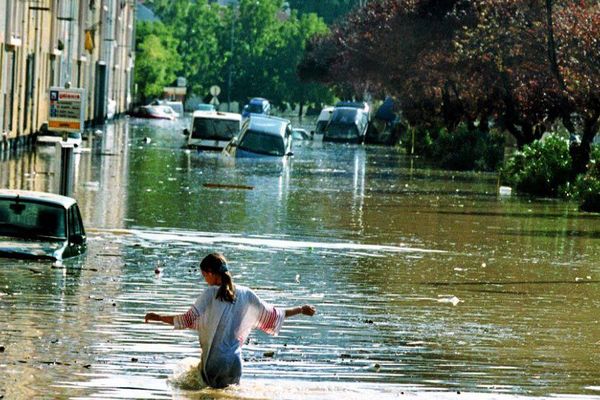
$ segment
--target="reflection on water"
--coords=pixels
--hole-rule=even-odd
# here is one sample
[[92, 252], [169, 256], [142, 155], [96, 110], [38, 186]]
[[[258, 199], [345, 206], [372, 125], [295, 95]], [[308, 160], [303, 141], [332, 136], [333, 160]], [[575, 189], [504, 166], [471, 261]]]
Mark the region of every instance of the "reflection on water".
[[[597, 398], [600, 394], [600, 359], [596, 356], [600, 338], [600, 268], [599, 215], [579, 213], [573, 203], [497, 197], [494, 175], [445, 172], [429, 169], [389, 148], [309, 142], [296, 146], [292, 160], [226, 162], [217, 154], [184, 150], [183, 122], [124, 119], [89, 134], [79, 157], [75, 191], [89, 234], [89, 253], [77, 260], [67, 260], [62, 270], [44, 263], [2, 260], [0, 279], [0, 370], [5, 378], [0, 385], [0, 396], [7, 398], [211, 398], [278, 399], [507, 398], [524, 397]], [[156, 324], [143, 324], [142, 317], [149, 310], [170, 313], [185, 311], [204, 286], [197, 268], [199, 259], [212, 250], [224, 251], [230, 261], [236, 282], [250, 286], [268, 301], [283, 307], [308, 302], [317, 305], [318, 315], [287, 320], [278, 338], [254, 332], [244, 350], [244, 375], [241, 386], [224, 390], [185, 390], [168, 379], [192, 357], [200, 357], [196, 335]], [[4, 187], [47, 190], [52, 187], [52, 152], [39, 151], [3, 159], [0, 180]], [[158, 262], [164, 267], [161, 274], [153, 272]]]

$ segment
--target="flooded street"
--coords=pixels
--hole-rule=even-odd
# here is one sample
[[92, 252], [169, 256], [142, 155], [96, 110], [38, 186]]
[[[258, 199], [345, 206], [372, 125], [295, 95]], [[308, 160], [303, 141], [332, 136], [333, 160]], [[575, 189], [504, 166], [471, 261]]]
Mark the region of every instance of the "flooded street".
[[[496, 175], [447, 172], [431, 169], [389, 147], [296, 142], [291, 160], [226, 160], [218, 154], [185, 150], [182, 122], [122, 119], [91, 133], [77, 157], [74, 196], [80, 205], [88, 236], [88, 254], [53, 268], [51, 263], [0, 259], [0, 398], [210, 399], [215, 398], [272, 399], [522, 398], [533, 397], [600, 399], [600, 215], [579, 213], [575, 203], [498, 196]], [[228, 257], [235, 282], [251, 287], [266, 301], [284, 307], [307, 303], [317, 306], [316, 316], [288, 319], [277, 338], [255, 331], [244, 349], [244, 373], [241, 386], [224, 390], [186, 390], [170, 383], [169, 377], [190, 358], [199, 358], [198, 336], [192, 331], [174, 331], [171, 326], [142, 323], [147, 310], [169, 314], [185, 312], [205, 286], [197, 266], [203, 256], [216, 250]], [[54, 149], [42, 148], [34, 153], [11, 156], [0, 161], [0, 187], [35, 190], [52, 190]]]

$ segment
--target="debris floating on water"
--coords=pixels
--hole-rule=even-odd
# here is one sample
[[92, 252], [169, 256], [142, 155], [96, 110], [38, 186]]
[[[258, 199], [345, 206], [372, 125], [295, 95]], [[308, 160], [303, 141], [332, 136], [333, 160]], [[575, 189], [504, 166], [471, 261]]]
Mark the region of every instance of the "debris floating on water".
[[455, 296], [446, 296], [438, 299], [436, 300], [440, 303], [449, 303], [453, 305], [454, 306], [455, 306], [462, 301], [457, 297]]
[[232, 189], [254, 190], [254, 186], [243, 185], [233, 184], [226, 184], [208, 183], [204, 183], [203, 186], [207, 188], [215, 188]]
[[512, 188], [507, 186], [500, 186], [498, 191], [499, 195], [504, 196], [511, 196], [512, 194]]

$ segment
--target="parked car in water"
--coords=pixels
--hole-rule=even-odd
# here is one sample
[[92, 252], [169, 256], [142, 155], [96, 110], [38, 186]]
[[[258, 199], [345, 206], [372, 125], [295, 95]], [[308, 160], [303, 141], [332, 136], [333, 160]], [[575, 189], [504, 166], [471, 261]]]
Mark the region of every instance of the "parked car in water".
[[196, 111], [216, 111], [216, 109], [214, 105], [212, 104], [203, 103], [199, 103], [196, 107]]
[[323, 135], [325, 129], [331, 118], [332, 112], [333, 114], [334, 107], [330, 106], [327, 106], [322, 109], [317, 119], [315, 131], [315, 135]]
[[253, 98], [243, 107], [242, 116], [244, 118], [250, 117], [250, 114], [256, 114], [269, 115], [271, 110], [271, 106], [268, 100], [263, 98], [257, 97], [258, 98]]
[[86, 235], [78, 206], [75, 199], [50, 193], [30, 191], [0, 189], [0, 257], [59, 260], [79, 255], [86, 251]]
[[292, 139], [295, 141], [300, 141], [311, 140], [312, 138], [311, 134], [306, 130], [302, 128], [293, 128], [292, 131]]
[[336, 106], [333, 111], [330, 119], [324, 130], [323, 141], [357, 143], [363, 143], [365, 138], [369, 123], [369, 116], [368, 111], [362, 108], [358, 108], [349, 106]]
[[188, 137], [187, 144], [188, 147], [195, 147], [199, 149], [220, 150], [224, 148], [230, 140], [240, 132], [242, 118], [240, 114], [212, 111], [195, 111], [192, 116], [191, 131], [187, 129], [183, 129], [183, 134]]
[[231, 140], [223, 150], [223, 154], [227, 156], [239, 158], [248, 157], [252, 158], [269, 156], [274, 157], [281, 157], [292, 156], [292, 130], [290, 120], [275, 117], [263, 116], [252, 114], [249, 118], [244, 121], [239, 135]]
[[164, 105], [147, 105], [145, 106], [140, 106], [134, 108], [130, 115], [134, 117], [140, 118], [157, 119], [174, 120], [179, 116], [170, 106]]
[[148, 105], [163, 106], [167, 106], [171, 108], [176, 115], [176, 118], [181, 117], [184, 115], [184, 107], [182, 102], [180, 101], [162, 100], [154, 100], [153, 102]]

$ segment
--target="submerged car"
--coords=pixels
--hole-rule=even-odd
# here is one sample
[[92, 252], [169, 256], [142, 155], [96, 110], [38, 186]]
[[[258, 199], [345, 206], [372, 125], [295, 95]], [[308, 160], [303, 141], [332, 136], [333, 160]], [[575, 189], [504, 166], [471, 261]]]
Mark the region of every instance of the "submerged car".
[[292, 131], [291, 124], [289, 120], [276, 117], [263, 116], [252, 114], [243, 124], [239, 135], [232, 139], [223, 150], [223, 154], [227, 156], [239, 158], [253, 158], [269, 156], [280, 157], [284, 157], [294, 155], [291, 151], [292, 143]]
[[170, 106], [166, 105], [147, 105], [145, 106], [141, 106], [134, 108], [130, 115], [134, 117], [141, 118], [156, 119], [175, 120], [179, 116]]
[[312, 138], [311, 134], [306, 130], [302, 128], [293, 128], [292, 131], [292, 137], [294, 141], [300, 141], [311, 140]]
[[214, 111], [195, 111], [192, 118], [191, 131], [186, 128], [183, 133], [188, 139], [187, 146], [210, 150], [222, 150], [232, 138], [238, 134], [240, 130], [242, 118], [240, 114]]
[[334, 109], [334, 107], [330, 106], [325, 106], [321, 111], [318, 117], [316, 124], [315, 131], [315, 135], [323, 135], [326, 127], [330, 120]]
[[242, 112], [242, 117], [245, 118], [249, 117], [252, 114], [256, 114], [269, 115], [271, 110], [271, 106], [269, 100], [262, 98], [258, 97], [256, 98], [252, 98], [247, 105], [244, 106]]
[[336, 106], [333, 111], [330, 119], [324, 131], [323, 141], [357, 143], [363, 143], [367, 132], [369, 121], [369, 113], [364, 109], [346, 106]]
[[58, 260], [79, 255], [86, 251], [86, 236], [78, 205], [75, 199], [50, 193], [29, 191], [0, 189], [0, 257]]

